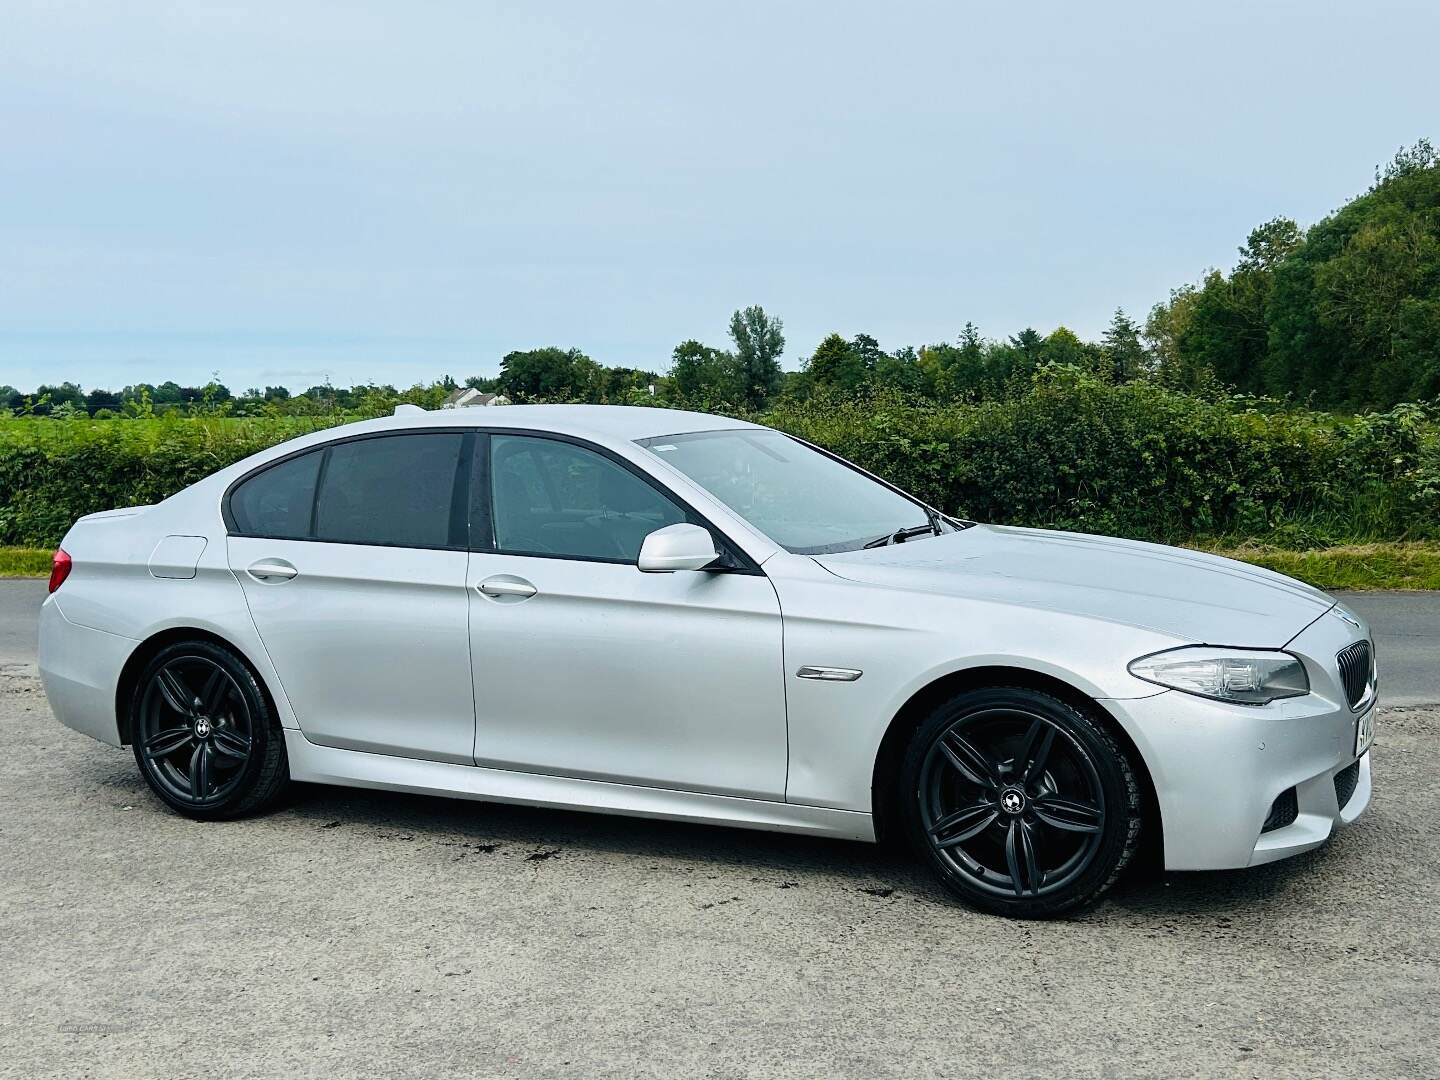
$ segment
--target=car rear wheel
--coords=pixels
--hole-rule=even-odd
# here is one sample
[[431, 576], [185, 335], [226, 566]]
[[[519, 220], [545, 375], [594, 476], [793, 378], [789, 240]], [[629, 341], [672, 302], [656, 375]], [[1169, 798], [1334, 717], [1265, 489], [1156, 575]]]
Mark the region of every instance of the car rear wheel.
[[939, 706], [920, 726], [909, 747], [902, 766], [903, 811], [911, 839], [954, 893], [974, 907], [1016, 917], [1047, 918], [1095, 900], [1114, 883], [1136, 852], [1142, 821], [1140, 791], [1132, 764], [1114, 738], [1090, 715], [1048, 694], [1027, 688], [1001, 687], [964, 692]]
[[177, 812], [198, 819], [228, 819], [259, 811], [279, 799], [289, 779], [283, 736], [269, 699], [247, 665], [231, 651], [211, 641], [197, 640], [169, 644], [150, 659], [139, 677], [131, 701], [131, 732], [133, 748], [142, 776], [160, 799]]

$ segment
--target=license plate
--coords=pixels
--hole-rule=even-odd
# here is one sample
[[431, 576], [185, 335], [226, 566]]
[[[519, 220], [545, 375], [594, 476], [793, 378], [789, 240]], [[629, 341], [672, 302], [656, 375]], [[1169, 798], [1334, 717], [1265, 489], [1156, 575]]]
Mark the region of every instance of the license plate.
[[1374, 710], [1370, 709], [1357, 722], [1355, 744], [1355, 756], [1358, 757], [1369, 749], [1373, 741], [1374, 735]]

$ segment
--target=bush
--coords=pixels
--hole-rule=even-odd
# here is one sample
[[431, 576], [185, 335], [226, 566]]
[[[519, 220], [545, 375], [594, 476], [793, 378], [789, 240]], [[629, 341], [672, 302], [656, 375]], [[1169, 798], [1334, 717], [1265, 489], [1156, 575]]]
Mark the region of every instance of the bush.
[[0, 545], [54, 546], [79, 515], [122, 506], [156, 502], [233, 462], [293, 436], [341, 421], [345, 418], [290, 418], [264, 421], [173, 417], [93, 423], [62, 422], [36, 416], [0, 420]]
[[1269, 403], [1190, 397], [1144, 381], [1116, 386], [1064, 368], [1039, 373], [1029, 387], [1010, 399], [967, 406], [942, 406], [885, 398], [780, 407], [764, 421], [829, 448], [952, 513], [990, 522], [1048, 527], [1170, 542], [1212, 537], [1265, 538], [1285, 546], [1306, 547], [1336, 542], [1435, 537], [1440, 500], [1440, 461], [1434, 417], [1423, 407], [1405, 404], [1387, 413], [1344, 418], [1321, 413], [1272, 410]]
[[[972, 405], [939, 405], [891, 396], [783, 404], [755, 419], [832, 449], [949, 512], [985, 521], [1059, 528], [1169, 542], [1254, 539], [1295, 549], [1339, 543], [1440, 537], [1440, 442], [1431, 408], [1405, 404], [1385, 413], [1348, 417], [1287, 409], [1263, 400], [1193, 397], [1144, 382], [1116, 386], [1069, 368], [1045, 370], [1009, 399]], [[319, 416], [276, 419], [198, 418], [120, 419], [107, 423], [75, 423], [28, 417], [0, 420], [0, 544], [54, 546], [77, 516], [117, 506], [154, 502], [242, 457], [301, 433], [352, 418]]]

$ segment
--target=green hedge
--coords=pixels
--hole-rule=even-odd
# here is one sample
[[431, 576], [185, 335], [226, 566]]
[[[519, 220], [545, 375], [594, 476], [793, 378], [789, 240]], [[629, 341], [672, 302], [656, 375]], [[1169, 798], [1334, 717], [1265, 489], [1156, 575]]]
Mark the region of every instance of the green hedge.
[[183, 418], [95, 421], [25, 417], [0, 420], [0, 545], [55, 546], [77, 516], [116, 507], [156, 502], [233, 462], [296, 435], [335, 423], [344, 418], [288, 418], [283, 420]]
[[1039, 376], [1024, 393], [1004, 401], [944, 407], [885, 399], [778, 408], [765, 421], [837, 452], [951, 512], [995, 523], [1034, 525], [1171, 542], [1213, 537], [1260, 538], [1289, 547], [1310, 547], [1349, 541], [1431, 538], [1440, 533], [1440, 456], [1433, 413], [1425, 407], [1404, 404], [1387, 413], [1345, 418], [1304, 411], [1269, 411], [1252, 402], [1197, 399], [1142, 382], [1116, 386], [1064, 370]]
[[[951, 512], [999, 523], [1037, 525], [1166, 541], [1251, 537], [1294, 549], [1346, 542], [1440, 537], [1440, 444], [1433, 410], [1413, 404], [1359, 418], [1272, 408], [1261, 403], [1198, 399], [1145, 383], [1115, 386], [1063, 369], [1043, 374], [1021, 393], [1001, 402], [941, 406], [890, 397], [782, 405], [757, 419], [830, 448]], [[345, 417], [256, 420], [177, 418], [99, 421], [16, 418], [0, 421], [0, 544], [53, 546], [78, 515], [116, 506], [154, 502], [235, 460], [290, 437]]]

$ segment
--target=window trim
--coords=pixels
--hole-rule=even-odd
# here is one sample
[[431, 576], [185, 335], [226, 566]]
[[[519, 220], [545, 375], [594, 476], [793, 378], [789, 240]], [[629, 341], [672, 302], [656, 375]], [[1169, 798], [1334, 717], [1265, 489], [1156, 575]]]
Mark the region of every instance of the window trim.
[[[228, 536], [302, 543], [384, 548], [407, 550], [469, 551], [468, 543], [455, 544], [456, 489], [461, 483], [460, 473], [464, 475], [467, 489], [471, 461], [466, 440], [475, 429], [445, 425], [408, 428], [392, 431], [370, 432], [338, 437], [319, 444], [298, 449], [263, 463], [241, 475], [228, 485], [221, 499], [221, 515]], [[314, 534], [321, 485], [328, 470], [331, 449], [339, 445], [371, 439], [399, 437], [422, 434], [444, 434], [461, 436], [462, 440], [456, 468], [457, 475], [451, 490], [451, 503], [449, 515], [450, 543], [443, 545], [426, 545], [373, 541], [360, 541], [317, 538]], [[310, 510], [309, 535], [304, 537], [282, 536], [242, 531], [237, 525], [231, 506], [232, 495], [240, 486], [277, 466], [312, 453], [321, 455]]]
[[638, 560], [548, 552], [525, 552], [501, 550], [495, 547], [493, 531], [494, 512], [493, 505], [492, 440], [495, 435], [548, 440], [568, 444], [594, 453], [620, 467], [646, 484], [684, 512], [688, 518], [710, 533], [722, 558], [727, 559], [729, 564], [703, 568], [705, 572], [765, 576], [758, 563], [722, 529], [657, 477], [610, 448], [573, 435], [524, 428], [487, 427], [475, 429], [485, 437], [483, 478], [485, 527], [479, 536], [486, 546], [476, 546], [475, 501], [472, 497], [471, 527], [472, 551], [483, 554], [521, 558], [536, 558], [637, 567]]
[[[713, 536], [720, 554], [731, 564], [705, 568], [705, 572], [765, 576], [759, 564], [734, 539], [663, 481], [610, 448], [570, 434], [517, 427], [431, 425], [343, 436], [298, 449], [259, 464], [229, 483], [221, 498], [221, 516], [228, 536], [300, 543], [423, 550], [458, 551], [521, 558], [542, 558], [637, 567], [637, 560], [544, 553], [509, 552], [496, 549], [493, 536], [493, 482], [491, 468], [491, 440], [494, 435], [537, 438], [567, 443], [595, 453], [631, 473], [677, 506]], [[316, 508], [331, 449], [340, 444], [370, 439], [399, 437], [418, 434], [460, 434], [463, 438], [455, 485], [452, 489], [450, 545], [421, 545], [322, 539], [313, 536]], [[241, 485], [275, 467], [308, 454], [321, 454], [311, 505], [310, 537], [277, 536], [239, 530], [231, 508], [231, 496]], [[467, 542], [455, 545], [457, 516], [466, 525]], [[477, 480], [484, 496], [483, 506], [477, 505], [475, 488]]]

